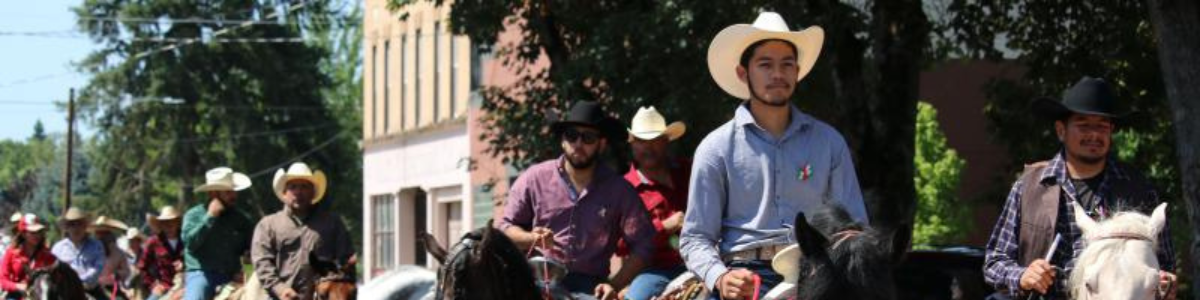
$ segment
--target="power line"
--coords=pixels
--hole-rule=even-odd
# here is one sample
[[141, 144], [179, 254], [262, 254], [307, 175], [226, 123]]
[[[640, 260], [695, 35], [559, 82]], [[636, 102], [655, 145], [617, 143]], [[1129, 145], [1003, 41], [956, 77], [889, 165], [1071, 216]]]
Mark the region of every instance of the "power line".
[[[160, 48], [139, 53], [130, 57], [130, 60], [135, 61], [147, 56], [162, 52], [173, 50], [189, 44], [195, 43], [195, 41], [183, 42], [165, 46]], [[212, 34], [212, 37], [216, 37], [222, 35], [231, 31], [232, 29], [245, 28], [254, 23], [243, 23], [235, 27], [225, 28], [217, 31]], [[288, 7], [288, 8], [284, 13], [289, 13], [306, 5], [309, 2], [305, 1]], [[281, 14], [278, 12], [272, 12], [271, 14], [265, 17], [267, 19], [274, 18]]]
[[[299, 37], [260, 37], [238, 38], [207, 38], [201, 37], [187, 38], [165, 37], [119, 37], [116, 39], [131, 41], [138, 41], [168, 43], [193, 43], [197, 42], [208, 43], [302, 43], [316, 40]], [[0, 36], [17, 36], [47, 38], [82, 39], [93, 39], [89, 36], [72, 32], [50, 31], [34, 31], [28, 32], [6, 31], [0, 31]]]

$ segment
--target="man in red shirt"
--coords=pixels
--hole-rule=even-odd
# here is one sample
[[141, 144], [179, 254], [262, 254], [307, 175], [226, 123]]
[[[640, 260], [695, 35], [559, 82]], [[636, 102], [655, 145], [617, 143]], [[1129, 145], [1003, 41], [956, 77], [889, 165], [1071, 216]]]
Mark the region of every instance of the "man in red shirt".
[[[683, 222], [683, 212], [686, 208], [688, 187], [691, 167], [688, 161], [671, 159], [668, 154], [668, 144], [684, 134], [686, 127], [683, 123], [677, 121], [668, 125], [662, 115], [653, 107], [641, 107], [633, 118], [629, 132], [634, 164], [624, 178], [633, 185], [649, 214], [656, 231], [653, 241], [654, 253], [650, 265], [635, 277], [625, 293], [623, 299], [640, 300], [650, 299], [661, 293], [669, 282], [686, 270], [679, 252], [675, 245]], [[628, 253], [622, 242], [617, 254], [625, 257]]]

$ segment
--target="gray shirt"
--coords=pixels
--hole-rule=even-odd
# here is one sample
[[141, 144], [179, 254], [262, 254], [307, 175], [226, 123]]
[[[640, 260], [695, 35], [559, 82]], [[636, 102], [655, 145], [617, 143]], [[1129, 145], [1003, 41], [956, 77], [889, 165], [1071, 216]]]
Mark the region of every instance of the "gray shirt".
[[679, 245], [688, 269], [701, 277], [710, 290], [714, 289], [717, 279], [728, 270], [719, 255], [743, 250], [796, 242], [790, 233], [796, 213], [813, 210], [823, 203], [840, 205], [857, 221], [867, 223], [867, 214], [857, 180], [849, 150], [842, 136], [829, 125], [802, 113], [790, 104], [791, 120], [781, 138], [776, 138], [756, 123], [746, 102], [738, 107], [732, 120], [710, 133], [701, 143], [695, 153], [687, 209]]

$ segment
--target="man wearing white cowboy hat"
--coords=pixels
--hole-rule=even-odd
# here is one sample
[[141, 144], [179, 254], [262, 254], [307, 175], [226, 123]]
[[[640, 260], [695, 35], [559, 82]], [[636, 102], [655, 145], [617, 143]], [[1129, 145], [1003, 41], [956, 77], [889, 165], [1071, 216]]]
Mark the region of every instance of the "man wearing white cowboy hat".
[[137, 267], [143, 275], [142, 279], [145, 286], [149, 291], [147, 299], [153, 300], [163, 296], [174, 287], [174, 279], [182, 264], [183, 258], [183, 243], [180, 239], [180, 213], [172, 206], [163, 206], [157, 216], [148, 216], [150, 226], [155, 233], [152, 237], [145, 241], [141, 256], [137, 263]]
[[319, 276], [308, 264], [310, 255], [322, 260], [351, 263], [354, 252], [349, 234], [345, 226], [337, 215], [325, 209], [319, 209], [317, 204], [325, 198], [327, 180], [323, 172], [311, 170], [305, 163], [294, 163], [285, 170], [281, 169], [276, 172], [273, 182], [274, 193], [284, 204], [283, 209], [262, 219], [255, 228], [251, 251], [251, 257], [257, 277], [266, 291], [276, 299], [287, 300], [296, 299], [303, 300], [312, 299]]
[[205, 203], [194, 206], [186, 212], [182, 226], [182, 233], [184, 249], [185, 291], [184, 300], [210, 299], [215, 296], [215, 287], [228, 283], [242, 272], [241, 258], [249, 248], [253, 225], [248, 216], [236, 208], [237, 192], [251, 187], [250, 177], [226, 167], [219, 167], [205, 172], [206, 183], [196, 188], [194, 192], [206, 192], [210, 200]]
[[796, 215], [825, 203], [841, 205], [857, 221], [867, 223], [867, 214], [855, 173], [850, 151], [841, 135], [829, 125], [801, 112], [791, 102], [797, 83], [811, 71], [821, 50], [824, 32], [816, 25], [800, 31], [791, 32], [781, 15], [765, 11], [751, 24], [736, 24], [721, 30], [710, 44], [708, 55], [709, 70], [716, 83], [731, 96], [746, 100], [736, 109], [733, 119], [707, 135], [695, 152], [688, 204], [681, 236], [681, 251], [689, 269], [703, 279], [712, 296], [730, 299], [749, 299], [753, 291], [754, 276], [761, 277], [760, 296], [783, 279], [769, 267], [773, 254], [794, 241], [789, 232]]
[[100, 274], [103, 269], [106, 257], [103, 244], [88, 233], [89, 226], [92, 218], [87, 212], [72, 206], [59, 220], [60, 227], [64, 228], [66, 238], [54, 244], [50, 251], [60, 260], [70, 265], [78, 274], [89, 294], [104, 295], [104, 292], [99, 289], [99, 280]]
[[[634, 187], [647, 211], [656, 230], [656, 234], [653, 239], [654, 253], [649, 266], [634, 278], [624, 294], [623, 299], [646, 300], [661, 293], [670, 281], [685, 271], [683, 261], [677, 249], [671, 245], [671, 240], [676, 239], [682, 226], [683, 212], [686, 207], [688, 183], [690, 176], [690, 162], [682, 159], [672, 160], [668, 154], [668, 144], [681, 137], [686, 130], [686, 125], [678, 121], [667, 124], [664, 117], [653, 107], [641, 107], [633, 117], [629, 131], [633, 161], [633, 165], [624, 177]], [[628, 248], [624, 243], [620, 243], [617, 253], [621, 256], [628, 256]]]
[[[512, 184], [501, 219], [496, 225], [522, 250], [537, 248], [547, 258], [564, 264], [568, 271], [560, 283], [574, 298], [589, 299], [593, 297], [608, 300], [616, 297], [619, 290], [628, 285], [640, 270], [652, 259], [654, 228], [634, 189], [620, 174], [598, 161], [598, 157], [606, 148], [615, 127], [621, 139], [625, 138], [616, 121], [605, 113], [597, 102], [580, 101], [573, 105], [566, 119], [552, 125], [553, 132], [561, 137], [562, 156], [531, 166]], [[610, 261], [620, 240], [624, 240], [630, 247], [633, 254], [610, 279]]]

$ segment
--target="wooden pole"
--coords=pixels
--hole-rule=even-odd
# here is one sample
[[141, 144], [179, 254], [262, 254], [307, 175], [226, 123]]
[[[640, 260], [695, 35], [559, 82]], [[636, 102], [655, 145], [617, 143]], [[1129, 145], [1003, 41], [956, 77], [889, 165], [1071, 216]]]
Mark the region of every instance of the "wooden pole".
[[64, 205], [62, 213], [65, 215], [66, 211], [72, 206], [71, 191], [72, 165], [73, 156], [74, 124], [74, 90], [72, 87], [69, 94], [68, 109], [68, 126], [67, 137], [66, 160], [66, 168], [64, 174], [63, 186], [64, 200]]

